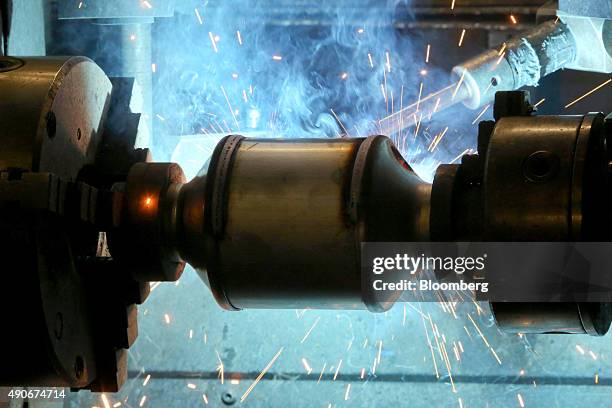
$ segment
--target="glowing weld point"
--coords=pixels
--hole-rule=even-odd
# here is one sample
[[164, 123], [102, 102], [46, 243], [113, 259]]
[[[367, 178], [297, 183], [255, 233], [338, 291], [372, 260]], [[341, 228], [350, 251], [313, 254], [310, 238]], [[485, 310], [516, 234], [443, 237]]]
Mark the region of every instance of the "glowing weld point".
[[273, 54], [272, 59], [276, 61], [280, 61], [282, 60], [282, 56], [278, 55], [274, 55]]
[[189, 389], [193, 389], [192, 390], [197, 388], [196, 384], [190, 383], [188, 383], [187, 386]]
[[129, 37], [131, 41], [135, 41], [136, 39], [136, 35], [132, 34], [133, 35], [129, 35], [131, 36]]
[[348, 77], [348, 73], [344, 72], [341, 75], [341, 79], [344, 80], [346, 80]]
[[169, 314], [165, 313], [167, 314], [164, 314], [164, 319], [166, 323], [166, 324], [170, 324], [170, 318]]
[[151, 197], [146, 197], [144, 201], [145, 207], [150, 207], [153, 201]]
[[359, 28], [357, 31], [358, 34], [363, 34], [365, 30], [363, 28]]
[[232, 77], [233, 79], [237, 79], [238, 78], [238, 74], [236, 73], [232, 73]]
[[426, 69], [422, 69], [421, 71], [420, 69], [420, 75], [424, 76], [427, 75], [428, 71]]

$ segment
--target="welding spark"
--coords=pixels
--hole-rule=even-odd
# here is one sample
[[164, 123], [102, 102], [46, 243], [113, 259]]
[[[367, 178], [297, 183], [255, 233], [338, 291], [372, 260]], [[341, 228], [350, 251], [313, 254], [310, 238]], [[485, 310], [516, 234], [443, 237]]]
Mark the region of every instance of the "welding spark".
[[391, 70], [390, 55], [388, 51], [386, 53], [386, 66], [389, 73], [391, 72]]
[[302, 358], [301, 360], [304, 367], [307, 372], [308, 376], [312, 371], [312, 369], [308, 362], [305, 358]]
[[201, 26], [203, 24], [203, 20], [201, 16], [198, 8], [195, 8], [194, 11], [198, 21]]
[[455, 162], [461, 158], [463, 156], [468, 153], [471, 149], [469, 148], [465, 150], [457, 156], [451, 161], [447, 164], [451, 164]]
[[512, 14], [511, 13], [509, 17], [511, 21], [511, 23], [516, 25], [518, 22], [517, 18]]
[[546, 99], [547, 98], [543, 98], [532, 107], [536, 108], [542, 104]]
[[280, 61], [282, 60], [282, 56], [278, 55], [274, 55], [273, 54], [272, 59], [276, 61]]
[[136, 40], [136, 36], [135, 34], [131, 34], [129, 38], [130, 38], [131, 41], [135, 41]]
[[239, 131], [240, 129], [240, 127], [235, 114], [228, 97], [226, 92], [223, 86], [221, 85], [220, 87], [228, 105], [230, 111], [232, 115], [234, 121], [238, 129]]
[[423, 69], [419, 71], [420, 75], [425, 76], [427, 75], [428, 71], [425, 69]]
[[242, 37], [240, 32], [238, 29], [236, 32], [237, 39], [240, 45], [243, 45]]
[[278, 358], [282, 352], [284, 348], [285, 347], [281, 347], [274, 357], [272, 359], [268, 364], [261, 372], [241, 397], [241, 402], [245, 402], [244, 401], [265, 374], [271, 367]]
[[81, 9], [83, 5], [83, 4], [82, 0], [80, 3], [79, 1], [78, 8]]
[[319, 322], [320, 318], [320, 316], [318, 316], [314, 323], [306, 333], [302, 339], [300, 343], [304, 343]]
[[321, 372], [317, 381], [317, 385], [320, 382], [325, 371], [326, 366], [326, 362], [324, 362], [324, 364], [322, 368]]
[[358, 30], [357, 28], [357, 33], [359, 34], [363, 34], [365, 30], [363, 29], [365, 28], [359, 28]]
[[521, 408], [524, 408], [525, 407], [523, 398], [521, 394], [519, 392], [517, 395], [517, 399]]
[[146, 401], [147, 397], [146, 395], [143, 395], [139, 403], [139, 407], [143, 407]]
[[349, 395], [351, 386], [350, 382], [348, 385], [347, 383], [347, 387], [345, 393], [344, 400], [348, 400], [349, 399]]
[[369, 64], [371, 68], [374, 68], [373, 60], [372, 57], [370, 53], [366, 54], [368, 55]]
[[348, 136], [349, 136], [349, 134], [347, 130], [344, 125], [340, 119], [334, 111], [333, 109], [330, 109], [331, 112], [334, 117], [343, 130], [345, 135]]
[[102, 401], [105, 408], [110, 408], [110, 404], [107, 396], [103, 393], [101, 396]]
[[499, 57], [495, 64], [495, 66], [498, 66], [504, 58], [505, 56], [505, 51], [500, 54], [499, 53]]
[[120, 402], [116, 402], [118, 403], [113, 404], [113, 408], [117, 408], [121, 406], [123, 404]]
[[461, 47], [465, 36], [466, 30], [467, 29], [463, 29], [461, 34], [460, 37], [458, 44], [458, 47]]
[[579, 345], [578, 344], [575, 346], [577, 350], [580, 354], [584, 355], [585, 353], [584, 349]]
[[452, 0], [451, 5], [451, 10], [454, 10], [455, 4], [455, 0]]
[[158, 114], [156, 114], [156, 116], [159, 120], [164, 121], [165, 121], [165, 118], [162, 116]]
[[153, 7], [149, 1], [144, 0], [143, 2], [142, 0], [142, 5], [147, 8], [150, 9], [154, 8]]
[[145, 379], [142, 385], [144, 388], [147, 385], [151, 378], [151, 376], [152, 375], [148, 374]]
[[598, 90], [611, 83], [612, 82], [612, 78], [608, 79], [608, 80], [581, 96], [566, 105], [565, 106], [566, 109], [585, 98]]
[[338, 375], [340, 369], [342, 365], [342, 359], [340, 359], [337, 367], [335, 371], [334, 378], [333, 376], [333, 381], [335, 381]]
[[196, 384], [192, 383], [188, 383], [187, 386], [188, 388], [193, 390], [197, 388]]
[[419, 107], [422, 95], [423, 86], [423, 82], [420, 83], [420, 84], [418, 96], [416, 107], [416, 112], [420, 111], [419, 110]]
[[443, 131], [434, 137], [428, 149], [431, 152], [433, 152], [448, 130], [448, 125]]
[[489, 108], [490, 106], [490, 104], [487, 104], [477, 116], [472, 123], [473, 126], [485, 113]]
[[209, 37], [215, 53], [218, 53], [218, 50], [215, 38], [211, 31], [210, 33], [209, 31]]
[[426, 55], [425, 62], [428, 63], [429, 63], [430, 55], [431, 45], [429, 44], [428, 43], [426, 51]]
[[166, 324], [170, 324], [170, 315], [166, 313], [165, 315], [164, 313], [164, 319], [166, 323]]
[[498, 54], [500, 57], [503, 53], [504, 55], [505, 50], [507, 46], [506, 43], [503, 43], [502, 46], [498, 52]]
[[156, 73], [157, 67], [155, 63], [152, 63], [151, 66], [152, 73]]
[[596, 355], [593, 351], [589, 351], [589, 355], [591, 356], [593, 360], [597, 360], [597, 356]]
[[340, 77], [341, 77], [342, 80], [346, 80], [348, 78], [348, 74], [347, 72], [343, 72]]
[[216, 369], [218, 371], [218, 375], [222, 385], [224, 382], [224, 365], [217, 350], [215, 350], [216, 355], [219, 363]]
[[452, 99], [453, 101], [459, 89], [463, 82], [465, 76], [466, 70], [464, 70], [461, 75], [460, 79], [457, 84], [455, 89], [453, 92], [451, 100]]
[[208, 405], [208, 399], [205, 393], [204, 395], [203, 393], [202, 397], [205, 404], [206, 405]]

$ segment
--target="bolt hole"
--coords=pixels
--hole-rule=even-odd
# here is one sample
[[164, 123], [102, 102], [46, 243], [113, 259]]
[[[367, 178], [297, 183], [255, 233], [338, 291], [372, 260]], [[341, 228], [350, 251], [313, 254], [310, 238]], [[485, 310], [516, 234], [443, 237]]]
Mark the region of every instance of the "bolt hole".
[[236, 401], [236, 400], [233, 395], [229, 392], [224, 392], [221, 397], [222, 401], [225, 405], [233, 405]]
[[77, 131], [77, 140], [80, 141], [82, 137], [82, 133], [80, 128], [78, 128]]
[[523, 173], [527, 180], [534, 182], [543, 182], [547, 181], [556, 175], [559, 167], [559, 158], [553, 153], [546, 151], [539, 151], [531, 154], [526, 160], [523, 167]]

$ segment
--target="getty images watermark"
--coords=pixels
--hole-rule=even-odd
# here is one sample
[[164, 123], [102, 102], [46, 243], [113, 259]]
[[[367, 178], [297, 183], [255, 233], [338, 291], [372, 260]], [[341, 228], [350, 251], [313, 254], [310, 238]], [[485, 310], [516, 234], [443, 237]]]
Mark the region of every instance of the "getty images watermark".
[[612, 302], [612, 242], [395, 242], [391, 243], [362, 243], [361, 260], [362, 292], [367, 300], [385, 302], [390, 300], [423, 301], [438, 301], [442, 298], [467, 301], [479, 300], [499, 302]]
[[[488, 293], [488, 282], [481, 282], [467, 281], [461, 278], [465, 274], [471, 274], [484, 271], [487, 254], [480, 256], [427, 256], [422, 253], [416, 256], [412, 256], [407, 253], [397, 253], [393, 256], [387, 257], [374, 257], [372, 261], [372, 274], [377, 275], [396, 273], [399, 277], [410, 275], [410, 278], [403, 278], [393, 281], [386, 281], [382, 278], [373, 280], [372, 289], [376, 291], [448, 291], [466, 291]], [[420, 277], [416, 279], [412, 278], [426, 271], [431, 271], [435, 273], [454, 274], [459, 277], [458, 281], [452, 281], [446, 282], [433, 279]]]

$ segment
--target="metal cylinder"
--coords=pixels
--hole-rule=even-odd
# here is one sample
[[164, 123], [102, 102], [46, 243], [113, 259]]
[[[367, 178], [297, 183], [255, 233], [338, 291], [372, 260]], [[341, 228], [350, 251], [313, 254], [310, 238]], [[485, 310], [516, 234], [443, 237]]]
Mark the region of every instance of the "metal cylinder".
[[[165, 212], [152, 218], [163, 219], [166, 227], [156, 230], [173, 236], [160, 239], [166, 243], [174, 242], [180, 257], [196, 268], [208, 283], [219, 304], [230, 311], [248, 308], [328, 308], [386, 310], [394, 300], [374, 296], [360, 267], [361, 243], [376, 241], [426, 241], [429, 237], [429, 203], [430, 185], [419, 179], [387, 137], [328, 139], [250, 139], [229, 135], [218, 144], [207, 167], [189, 183], [172, 182], [166, 189], [155, 192], [135, 187], [143, 184], [144, 167], [156, 164], [142, 163], [137, 173], [130, 172], [125, 191], [144, 192], [125, 197], [135, 205], [127, 204], [124, 208], [141, 208], [147, 197], [153, 202], [175, 202], [155, 210]], [[142, 222], [133, 210], [123, 222]]]
[[256, 308], [333, 308], [356, 309], [365, 306], [374, 311], [383, 310], [390, 306], [374, 300], [366, 292], [360, 270], [360, 243], [370, 241], [403, 241], [427, 239], [429, 186], [421, 181], [403, 160], [389, 139], [381, 136], [365, 139], [303, 140], [278, 140], [229, 138], [220, 144], [212, 159], [208, 174], [209, 217], [214, 244], [206, 267], [211, 288], [222, 305], [229, 309]]

